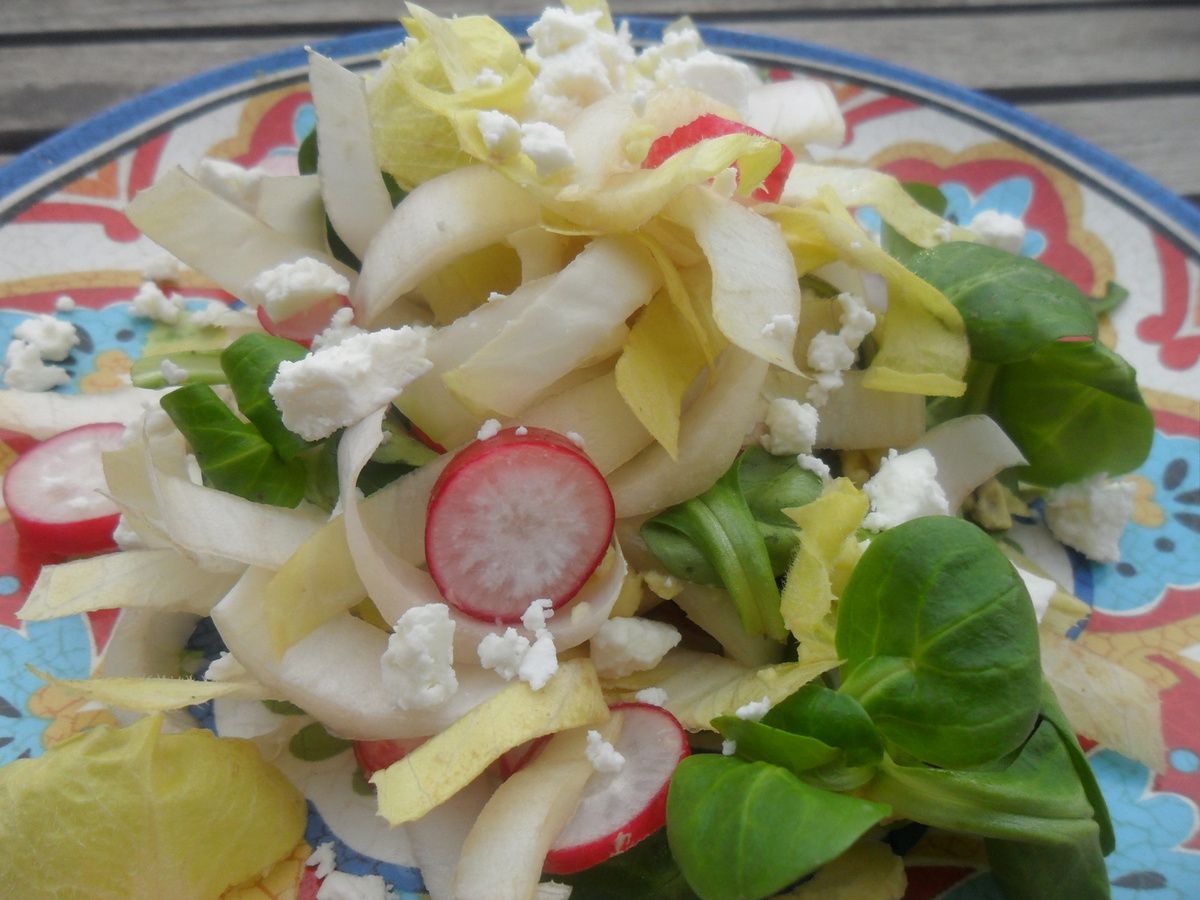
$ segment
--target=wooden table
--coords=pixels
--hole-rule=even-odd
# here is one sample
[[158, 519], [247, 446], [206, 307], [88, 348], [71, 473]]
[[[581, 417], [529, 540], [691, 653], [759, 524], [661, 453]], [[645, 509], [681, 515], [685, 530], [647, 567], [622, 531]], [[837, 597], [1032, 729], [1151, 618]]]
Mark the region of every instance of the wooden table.
[[[614, 12], [668, 17], [688, 13], [701, 23], [804, 40], [872, 56], [984, 91], [1075, 133], [1127, 161], [1194, 202], [1200, 202], [1200, 2], [1102, 0], [611, 0]], [[395, 0], [0, 0], [0, 162], [61, 128], [138, 93], [221, 64], [352, 31], [394, 24], [401, 4]], [[535, 14], [541, 5], [533, 0], [424, 0], [437, 13]]]

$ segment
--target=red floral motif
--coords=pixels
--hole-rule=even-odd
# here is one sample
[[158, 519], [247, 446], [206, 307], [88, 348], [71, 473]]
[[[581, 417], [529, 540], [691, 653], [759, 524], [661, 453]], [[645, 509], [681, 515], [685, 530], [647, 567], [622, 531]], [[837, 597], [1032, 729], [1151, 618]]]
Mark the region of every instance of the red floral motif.
[[[865, 102], [851, 109], [844, 110], [844, 118], [846, 125], [846, 142], [848, 143], [854, 139], [856, 128], [864, 123], [906, 111], [917, 109], [917, 104], [900, 97], [887, 96]], [[846, 100], [839, 96], [839, 103], [845, 106]]]
[[1160, 234], [1156, 232], [1153, 237], [1163, 277], [1163, 309], [1161, 313], [1149, 316], [1139, 322], [1136, 332], [1139, 338], [1148, 343], [1160, 345], [1159, 360], [1167, 368], [1182, 371], [1192, 368], [1200, 358], [1200, 334], [1182, 334], [1189, 326], [1194, 330], [1200, 323], [1200, 283], [1189, 285], [1191, 279], [1185, 255], [1172, 243]]
[[[1176, 750], [1190, 751], [1200, 757], [1200, 705], [1196, 702], [1200, 696], [1200, 679], [1194, 671], [1181, 663], [1163, 656], [1150, 657], [1156, 663], [1171, 671], [1178, 679], [1175, 685], [1161, 692], [1163, 728], [1163, 737], [1169, 753]], [[1167, 770], [1156, 777], [1154, 787], [1156, 791], [1182, 795], [1195, 801], [1200, 799], [1200, 771], [1184, 771], [1169, 765]], [[1191, 835], [1185, 846], [1194, 850], [1200, 850], [1200, 828]]]
[[250, 167], [262, 164], [267, 156], [275, 149], [296, 146], [296, 137], [294, 127], [296, 113], [303, 106], [312, 102], [311, 93], [305, 90], [300, 90], [285, 96], [266, 111], [254, 125], [246, 152], [234, 157], [234, 161], [243, 166]]
[[[119, 167], [115, 167], [107, 177], [98, 180], [98, 173], [88, 174], [67, 186], [55, 197], [72, 196], [92, 198], [93, 202], [52, 199], [36, 204], [19, 215], [15, 221], [22, 223], [54, 223], [95, 224], [101, 226], [109, 239], [118, 242], [131, 242], [137, 239], [140, 233], [124, 215], [124, 207], [142, 189], [154, 181], [167, 135], [163, 134], [148, 141], [133, 152], [127, 180], [123, 186], [119, 184]], [[105, 173], [107, 166], [100, 170]]]
[[1097, 271], [1092, 259], [1071, 241], [1070, 232], [1073, 218], [1054, 183], [1041, 168], [1031, 162], [1000, 158], [982, 158], [963, 161], [944, 166], [924, 159], [904, 158], [884, 163], [881, 168], [902, 180], [925, 182], [938, 185], [949, 182], [960, 183], [977, 196], [996, 183], [1015, 178], [1026, 179], [1033, 187], [1032, 201], [1023, 218], [1027, 226], [1042, 233], [1048, 242], [1039, 260], [1074, 282], [1084, 293], [1091, 293], [1102, 286], [1097, 283]]

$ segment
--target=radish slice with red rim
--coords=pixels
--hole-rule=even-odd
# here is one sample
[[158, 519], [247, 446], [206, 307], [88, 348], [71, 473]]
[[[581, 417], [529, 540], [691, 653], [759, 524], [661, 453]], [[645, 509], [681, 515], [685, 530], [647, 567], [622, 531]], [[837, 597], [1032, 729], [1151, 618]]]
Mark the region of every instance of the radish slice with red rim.
[[3, 488], [4, 500], [22, 542], [43, 551], [64, 557], [116, 549], [112, 536], [119, 518], [118, 506], [100, 492], [106, 488], [101, 453], [122, 447], [125, 426], [118, 423], [99, 423], [71, 429], [30, 448], [5, 473]]
[[632, 847], [665, 824], [668, 787], [675, 768], [690, 752], [685, 732], [675, 718], [663, 708], [639, 702], [612, 706], [614, 714], [621, 713], [623, 721], [614, 749], [624, 757], [625, 764], [615, 773], [595, 772], [588, 781], [575, 814], [555, 840], [546, 858], [544, 871], [554, 874], [568, 874], [592, 867]]
[[333, 316], [339, 309], [350, 306], [347, 297], [334, 294], [318, 302], [309, 308], [283, 319], [276, 321], [267, 312], [264, 306], [257, 307], [257, 317], [264, 330], [269, 334], [293, 341], [307, 348], [311, 346], [312, 340], [329, 326]]
[[486, 622], [517, 623], [534, 599], [548, 598], [555, 610], [572, 599], [600, 563], [611, 542], [615, 514], [612, 496], [602, 475], [578, 447], [562, 435], [541, 428], [510, 428], [466, 446], [445, 468], [430, 494], [424, 543], [429, 572], [447, 602], [468, 615]]

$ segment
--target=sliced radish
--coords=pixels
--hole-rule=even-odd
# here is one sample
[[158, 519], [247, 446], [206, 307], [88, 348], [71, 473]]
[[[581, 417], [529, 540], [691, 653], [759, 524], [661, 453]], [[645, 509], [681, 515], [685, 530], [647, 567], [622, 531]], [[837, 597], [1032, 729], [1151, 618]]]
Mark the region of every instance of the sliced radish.
[[272, 319], [263, 305], [257, 308], [257, 317], [264, 330], [269, 334], [296, 342], [307, 348], [315, 337], [327, 328], [335, 312], [342, 307], [350, 306], [347, 297], [334, 294], [306, 309], [279, 321]]
[[119, 518], [119, 511], [115, 504], [100, 492], [106, 487], [101, 458], [103, 452], [120, 449], [126, 427], [118, 423], [99, 423], [71, 429], [29, 449], [8, 470], [4, 477], [3, 498], [22, 542], [58, 556], [70, 556], [116, 549], [112, 536]]
[[360, 740], [353, 741], [353, 752], [363, 777], [368, 780], [377, 771], [387, 768], [404, 757], [425, 742], [428, 738], [412, 738], [408, 739]]
[[429, 572], [446, 601], [468, 615], [486, 622], [517, 623], [534, 599], [548, 598], [556, 609], [569, 602], [600, 563], [611, 541], [615, 513], [612, 496], [602, 475], [576, 445], [560, 434], [541, 428], [510, 428], [466, 446], [446, 467], [431, 491], [425, 531], [425, 548]]
[[625, 758], [625, 765], [615, 773], [595, 772], [588, 781], [576, 813], [554, 842], [545, 860], [544, 871], [553, 874], [570, 874], [598, 864], [633, 847], [665, 824], [667, 796], [670, 780], [679, 762], [690, 754], [685, 732], [675, 718], [661, 707], [639, 703], [613, 705], [612, 711], [623, 715], [623, 723], [614, 749]]
[[[665, 135], [659, 137], [652, 143], [642, 164], [643, 168], [656, 168], [673, 155], [706, 139], [730, 134], [741, 133], [770, 137], [751, 127], [710, 113], [703, 115]], [[794, 164], [794, 155], [786, 145], [780, 143], [780, 161], [752, 194], [753, 199], [771, 202], [778, 202], [790, 171]]]

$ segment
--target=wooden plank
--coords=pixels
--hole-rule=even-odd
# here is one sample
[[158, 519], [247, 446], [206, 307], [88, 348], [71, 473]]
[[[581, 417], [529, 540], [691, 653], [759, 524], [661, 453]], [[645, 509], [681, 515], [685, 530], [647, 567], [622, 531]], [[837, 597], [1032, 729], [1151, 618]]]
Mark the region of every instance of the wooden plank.
[[1024, 109], [1089, 141], [1153, 177], [1172, 190], [1183, 195], [1200, 195], [1200, 169], [1197, 165], [1195, 148], [1200, 147], [1200, 94], [1183, 96], [1062, 103], [1026, 104]]
[[[1083, 16], [1065, 12], [891, 18], [863, 20], [850, 27], [842, 20], [772, 20], [769, 30], [777, 36], [799, 38], [892, 62], [979, 89], [1005, 89], [1034, 86], [1145, 83], [1200, 80], [1200, 15], [1189, 9], [1094, 10]], [[21, 41], [0, 51], [0, 128], [11, 131], [56, 129], [146, 90], [210, 68], [329, 36], [323, 29], [280, 36], [98, 41], [62, 46], [56, 43]], [[730, 27], [750, 31], [767, 30], [766, 22], [727, 22]]]
[[[194, 27], [217, 28], [236, 25], [287, 26], [375, 24], [394, 22], [402, 5], [392, 0], [143, 0], [5, 0], [0, 6], [0, 35], [66, 32], [108, 32], [132, 29]], [[740, 15], [772, 14], [798, 17], [829, 15], [924, 12], [967, 7], [980, 8], [1029, 7], [1074, 5], [1092, 7], [1129, 5], [1129, 0], [736, 0], [610, 0], [610, 6], [617, 14], [659, 16], [690, 14], [696, 16], [729, 15], [732, 8]], [[484, 12], [494, 15], [528, 15], [545, 5], [537, 0], [429, 0], [423, 5], [442, 14]]]

